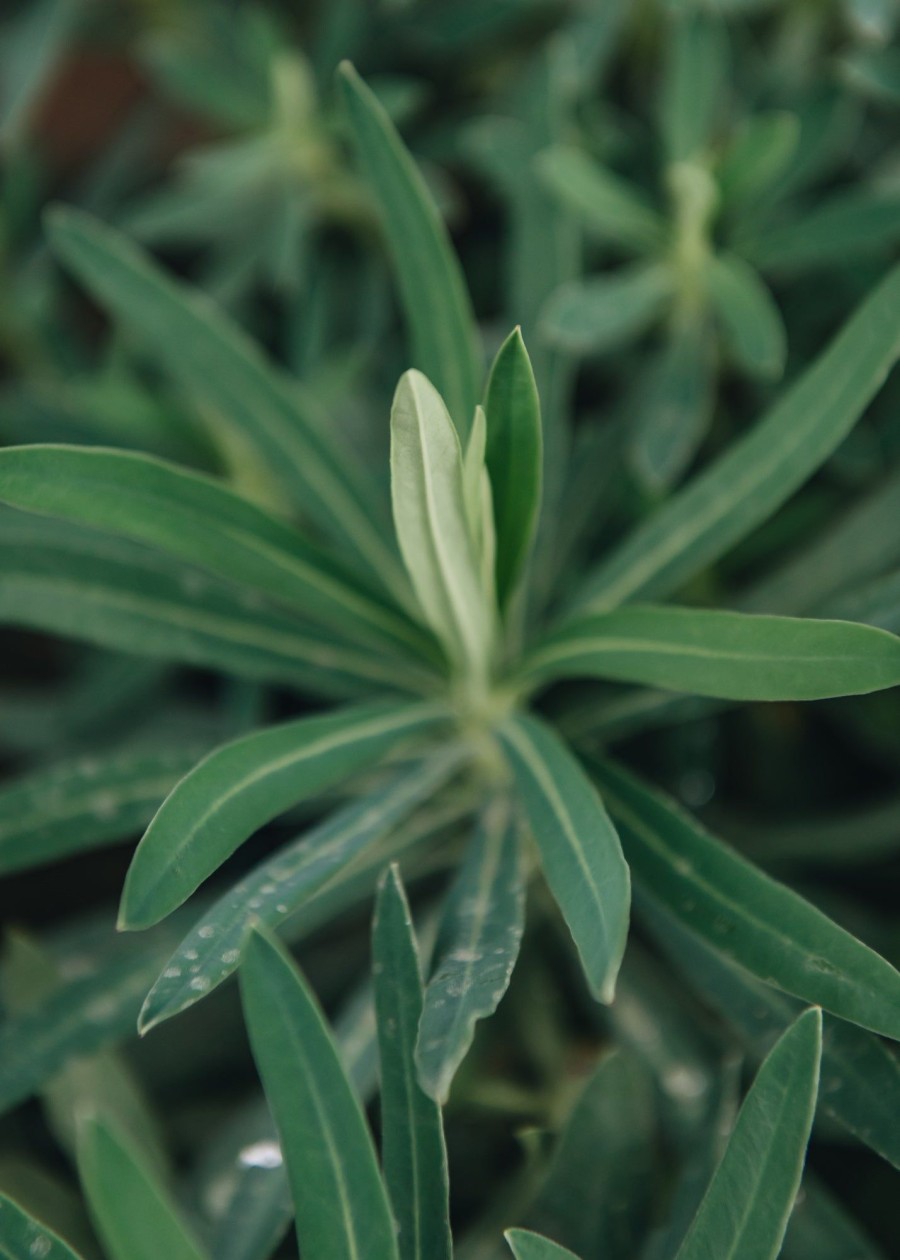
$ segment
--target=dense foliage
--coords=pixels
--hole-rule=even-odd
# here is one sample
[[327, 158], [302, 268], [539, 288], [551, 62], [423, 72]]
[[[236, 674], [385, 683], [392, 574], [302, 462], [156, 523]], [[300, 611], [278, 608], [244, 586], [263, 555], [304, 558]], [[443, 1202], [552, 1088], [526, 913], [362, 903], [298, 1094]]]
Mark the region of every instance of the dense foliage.
[[251, 0], [28, 0], [4, 13], [0, 30], [0, 760], [0, 868], [6, 932], [0, 966], [0, 1256], [123, 1260], [375, 1260], [775, 1260], [884, 1260], [900, 1243], [892, 1193], [900, 1160], [900, 939], [895, 910], [900, 879], [900, 421], [893, 367], [900, 354], [900, 16], [891, 0], [379, 0], [295, 6]]

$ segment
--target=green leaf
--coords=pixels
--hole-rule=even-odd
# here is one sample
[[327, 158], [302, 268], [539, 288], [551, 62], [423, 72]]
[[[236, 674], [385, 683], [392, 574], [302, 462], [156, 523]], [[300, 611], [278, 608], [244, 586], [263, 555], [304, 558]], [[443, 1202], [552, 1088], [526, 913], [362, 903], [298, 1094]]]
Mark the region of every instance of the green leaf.
[[305, 616], [370, 641], [374, 635], [391, 646], [422, 647], [420, 633], [402, 616], [356, 585], [325, 552], [307, 542], [303, 535], [227, 489], [225, 484], [152, 457], [106, 449], [48, 445], [12, 447], [0, 451], [0, 499], [14, 506], [109, 531], [156, 548], [231, 581], [241, 582]]
[[476, 326], [463, 274], [446, 231], [423, 180], [384, 109], [353, 68], [346, 60], [339, 68], [339, 81], [359, 163], [375, 196], [401, 292], [416, 366], [438, 386], [461, 437], [467, 436], [478, 397], [481, 369]]
[[857, 185], [846, 191], [841, 191], [811, 207], [793, 221], [740, 243], [741, 251], [760, 269], [790, 274], [816, 268], [832, 268], [837, 257], [846, 262], [886, 252], [900, 239], [900, 195], [894, 191], [882, 192]]
[[574, 1254], [565, 1248], [539, 1235], [523, 1229], [513, 1229], [505, 1231], [504, 1236], [517, 1260], [579, 1260]]
[[341, 1065], [339, 1052], [313, 995], [286, 953], [269, 939], [254, 931], [249, 938], [240, 972], [241, 993], [252, 1050], [279, 1132], [295, 1205], [298, 1242], [303, 1253], [335, 1260], [398, 1260], [395, 1228], [363, 1111]]
[[[727, 1020], [754, 1055], [761, 1058], [801, 1009], [801, 1003], [758, 979], [684, 925], [645, 891], [639, 895], [638, 906], [642, 921], [690, 985]], [[900, 1169], [900, 1133], [895, 1120], [900, 1104], [900, 1059], [881, 1038], [843, 1021], [826, 1017], [823, 1044], [821, 1109], [894, 1166]]]
[[588, 577], [579, 593], [578, 604], [598, 611], [632, 599], [660, 597], [678, 588], [724, 553], [776, 510], [829, 456], [855, 424], [900, 354], [900, 269], [895, 267], [849, 320], [831, 344], [748, 435], [736, 442], [628, 536]]
[[618, 837], [601, 800], [576, 759], [552, 731], [536, 718], [516, 717], [500, 728], [500, 739], [514, 771], [518, 795], [538, 847], [545, 876], [575, 941], [592, 991], [601, 1002], [610, 1003], [614, 997], [616, 977], [625, 948], [629, 920], [630, 880]]
[[160, 920], [182, 903], [228, 856], [256, 830], [292, 806], [374, 764], [407, 739], [430, 728], [442, 714], [435, 707], [374, 704], [296, 720], [251, 733], [210, 753], [175, 789], [161, 807], [137, 849], [127, 875], [121, 903], [120, 924], [125, 929], [143, 928]]
[[370, 506], [367, 484], [344, 452], [329, 445], [328, 426], [295, 382], [284, 378], [249, 339], [201, 292], [170, 277], [121, 234], [76, 210], [57, 208], [48, 217], [48, 231], [53, 248], [111, 314], [139, 336], [142, 345], [155, 356], [173, 380], [223, 424], [242, 435], [263, 458], [268, 468], [290, 491], [295, 502], [331, 536], [345, 541], [368, 567], [396, 590], [401, 576], [394, 551], [385, 543], [381, 518]]
[[496, 581], [500, 607], [505, 608], [519, 581], [532, 544], [540, 507], [543, 454], [540, 406], [533, 371], [520, 330], [516, 328], [504, 342], [493, 363], [486, 392], [485, 410], [487, 425], [486, 462], [489, 475], [496, 528]]
[[392, 865], [380, 881], [375, 910], [372, 952], [381, 1084], [382, 1155], [384, 1174], [397, 1225], [399, 1260], [450, 1260], [452, 1249], [449, 1220], [447, 1160], [439, 1105], [423, 1092], [416, 1075], [414, 1052], [424, 998], [419, 955], [408, 905], [397, 867]]
[[434, 955], [436, 962], [425, 992], [416, 1055], [419, 1077], [426, 1092], [442, 1103], [447, 1099], [453, 1077], [472, 1042], [476, 1021], [493, 1014], [507, 989], [517, 957], [524, 926], [524, 878], [520, 835], [504, 801], [487, 809], [449, 894], [442, 913]]
[[668, 264], [644, 262], [609, 272], [596, 278], [568, 282], [559, 288], [548, 301], [541, 318], [541, 333], [551, 344], [570, 353], [583, 355], [611, 351], [632, 342], [661, 317], [673, 291], [673, 275]]
[[900, 684], [900, 638], [877, 628], [850, 622], [764, 616], [727, 611], [646, 605], [634, 605], [568, 622], [539, 646], [525, 664], [525, 676], [546, 681], [566, 677], [606, 678], [730, 700], [808, 700], [870, 692]]
[[[781, 1254], [783, 1260], [885, 1260], [884, 1254], [842, 1204], [823, 1184], [808, 1171], [804, 1175], [800, 1191], [790, 1218]], [[823, 1050], [823, 1077], [825, 1067]]]
[[787, 167], [796, 152], [800, 136], [800, 124], [796, 115], [783, 111], [770, 111], [750, 116], [738, 132], [726, 151], [718, 170], [717, 178], [723, 202], [730, 206], [754, 199], [775, 183]]
[[565, 206], [578, 215], [587, 227], [601, 239], [633, 250], [652, 252], [661, 248], [665, 242], [667, 228], [662, 218], [644, 199], [639, 190], [628, 182], [601, 166], [582, 150], [563, 145], [556, 145], [541, 152], [534, 163], [544, 184]]
[[491, 611], [484, 597], [478, 560], [466, 509], [461, 446], [454, 426], [439, 394], [420, 372], [413, 370], [402, 375], [395, 394], [391, 417], [391, 482], [395, 525], [402, 554], [424, 614], [456, 663], [470, 668], [480, 677], [486, 676], [493, 635]]
[[665, 344], [648, 359], [631, 392], [628, 403], [631, 430], [628, 442], [628, 456], [633, 469], [650, 491], [656, 493], [679, 479], [705, 437], [712, 417], [716, 399], [715, 383], [716, 367], [714, 349], [707, 322], [690, 321], [670, 332]]
[[900, 1040], [900, 974], [886, 961], [786, 886], [774, 881], [707, 833], [672, 801], [611, 762], [597, 763], [596, 776], [617, 826], [636, 882], [667, 908], [675, 918], [710, 943], [712, 947], [766, 981], [854, 1023]]
[[206, 750], [200, 743], [192, 743], [182, 748], [170, 746], [165, 752], [130, 751], [82, 757], [75, 761], [37, 771], [0, 791], [0, 874], [23, 870], [118, 841], [144, 829], [163, 798]]
[[459, 757], [451, 752], [401, 769], [383, 785], [345, 806], [256, 867], [210, 907], [179, 945], [155, 981], [141, 1011], [139, 1028], [142, 1033], [198, 1002], [236, 970], [247, 931], [256, 921], [271, 929], [302, 910], [311, 930], [318, 920], [309, 911], [316, 898], [356, 869], [356, 858], [367, 858], [374, 849], [372, 860], [380, 867], [378, 843], [442, 787], [459, 766]]
[[779, 310], [768, 289], [754, 270], [735, 255], [719, 254], [711, 258], [707, 276], [711, 299], [721, 322], [728, 345], [738, 366], [751, 374], [768, 379], [777, 379], [783, 373], [787, 351], [786, 330]]
[[203, 1253], [181, 1219], [175, 1205], [144, 1163], [139, 1153], [104, 1121], [87, 1117], [80, 1126], [78, 1140], [78, 1169], [93, 1221], [111, 1260], [157, 1260], [163, 1255], [172, 1260], [203, 1260]]
[[25, 1260], [32, 1257], [39, 1257], [43, 1260], [79, 1260], [78, 1256], [52, 1231], [29, 1215], [6, 1195], [0, 1193], [0, 1259], [5, 1260]]
[[725, 1152], [675, 1260], [706, 1260], [711, 1255], [726, 1255], [736, 1260], [777, 1260], [801, 1177], [806, 1148], [815, 1110], [821, 1051], [821, 1012], [812, 1009], [801, 1016], [782, 1037], [761, 1068], [745, 1100]]
[[715, 16], [686, 7], [675, 16], [673, 33], [667, 42], [668, 62], [664, 73], [659, 113], [662, 132], [670, 162], [683, 162], [699, 156], [709, 145], [722, 108], [722, 97], [728, 74], [728, 49], [723, 22]]

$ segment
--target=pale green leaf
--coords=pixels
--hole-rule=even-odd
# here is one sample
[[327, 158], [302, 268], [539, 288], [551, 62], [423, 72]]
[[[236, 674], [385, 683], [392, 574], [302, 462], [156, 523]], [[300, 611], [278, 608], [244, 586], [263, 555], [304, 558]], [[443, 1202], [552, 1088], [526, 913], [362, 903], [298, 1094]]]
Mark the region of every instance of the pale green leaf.
[[175, 909], [253, 832], [294, 805], [376, 763], [404, 741], [429, 729], [443, 715], [434, 707], [373, 704], [326, 715], [302, 718], [248, 734], [212, 752], [179, 784], [162, 805], [136, 851], [126, 879], [120, 911], [120, 925], [129, 929], [150, 926]]
[[752, 431], [736, 442], [630, 534], [587, 578], [579, 592], [578, 603], [600, 611], [630, 599], [659, 597], [677, 589], [771, 515], [823, 463], [852, 428], [900, 354], [900, 267], [893, 269], [844, 326], [831, 344]]
[[462, 270], [424, 181], [381, 104], [347, 61], [339, 68], [339, 81], [359, 163], [376, 198], [400, 288], [416, 366], [434, 382], [446, 402], [454, 423], [463, 438], [468, 434], [478, 397], [481, 368], [476, 325]]
[[611, 351], [632, 342], [661, 317], [673, 292], [673, 273], [668, 265], [660, 263], [641, 263], [608, 272], [602, 276], [569, 282], [560, 287], [548, 301], [541, 318], [541, 333], [552, 345], [570, 353], [584, 355]]
[[398, 1260], [395, 1228], [364, 1114], [340, 1062], [339, 1052], [314, 996], [288, 956], [273, 941], [253, 931], [248, 942], [240, 973], [242, 1001], [252, 1050], [279, 1132], [295, 1205], [298, 1242], [303, 1253], [335, 1260]]
[[505, 1232], [504, 1236], [517, 1260], [579, 1260], [572, 1252], [544, 1237], [523, 1229], [512, 1229]]
[[629, 921], [630, 879], [617, 834], [596, 790], [575, 758], [553, 732], [535, 717], [519, 717], [510, 720], [500, 729], [500, 739], [514, 771], [519, 799], [539, 850], [545, 876], [571, 932], [593, 993], [601, 1002], [610, 1003], [614, 998], [616, 978], [625, 947]]
[[374, 912], [372, 953], [381, 1087], [382, 1156], [384, 1176], [397, 1225], [397, 1242], [400, 1260], [450, 1260], [452, 1249], [449, 1220], [447, 1162], [440, 1108], [423, 1090], [417, 1079], [414, 1052], [423, 1002], [423, 990], [419, 954], [409, 909], [397, 867], [393, 865], [381, 879]]
[[75, 1252], [46, 1226], [31, 1216], [4, 1194], [0, 1194], [0, 1259], [5, 1260], [29, 1260], [33, 1257], [39, 1257], [43, 1260], [80, 1260]]
[[533, 372], [520, 330], [516, 328], [506, 340], [495, 358], [488, 381], [485, 405], [487, 426], [486, 461], [489, 474], [496, 531], [496, 566], [498, 598], [501, 608], [505, 608], [518, 583], [532, 544], [540, 507], [543, 455], [540, 404]]
[[764, 874], [701, 828], [699, 824], [662, 793], [647, 786], [617, 765], [596, 763], [596, 777], [621, 836], [637, 887], [644, 887], [679, 921], [710, 943], [712, 947], [769, 983], [865, 1028], [900, 1040], [900, 974], [885, 960], [790, 889]]
[[427, 1092], [441, 1102], [446, 1101], [454, 1075], [471, 1044], [476, 1022], [494, 1012], [506, 991], [518, 953], [524, 926], [524, 885], [521, 838], [505, 802], [497, 802], [486, 811], [444, 905], [435, 946], [433, 971], [426, 989], [416, 1051], [419, 1078]]
[[660, 107], [660, 122], [670, 162], [683, 162], [697, 157], [709, 146], [722, 109], [722, 98], [728, 75], [728, 48], [723, 21], [714, 13], [707, 13], [685, 5], [674, 17], [674, 29], [667, 42], [667, 62], [663, 80]]
[[466, 510], [462, 456], [459, 438], [440, 395], [421, 373], [413, 370], [404, 374], [396, 390], [391, 417], [391, 482], [395, 525], [402, 554], [424, 613], [456, 664], [469, 666], [477, 675], [485, 676], [492, 644], [492, 613], [483, 593], [479, 564]]
[[800, 1182], [808, 1139], [815, 1111], [821, 1051], [821, 1012], [812, 1009], [801, 1016], [781, 1038], [762, 1066], [746, 1098], [724, 1154], [675, 1260], [707, 1260], [713, 1255], [739, 1260], [776, 1260]]
[[640, 191], [625, 180], [596, 163], [586, 152], [569, 146], [558, 145], [541, 152], [536, 159], [536, 168], [544, 184], [565, 206], [578, 215], [587, 227], [601, 239], [639, 251], [657, 251], [665, 243], [666, 229], [663, 219], [644, 199]]
[[566, 677], [604, 678], [731, 700], [808, 700], [870, 692], [900, 684], [900, 637], [873, 627], [850, 622], [764, 616], [727, 611], [646, 605], [633, 605], [568, 622], [539, 646], [525, 663], [525, 676], [545, 681]]

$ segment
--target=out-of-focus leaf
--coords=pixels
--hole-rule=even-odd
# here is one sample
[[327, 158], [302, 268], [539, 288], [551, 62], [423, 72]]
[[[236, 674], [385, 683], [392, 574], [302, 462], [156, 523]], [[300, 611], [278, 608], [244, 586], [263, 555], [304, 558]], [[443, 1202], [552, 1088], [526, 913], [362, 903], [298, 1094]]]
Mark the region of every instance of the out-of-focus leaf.
[[521, 805], [540, 852], [544, 873], [576, 943], [591, 989], [600, 1001], [610, 1003], [614, 998], [616, 978], [625, 947], [629, 918], [630, 880], [617, 833], [597, 793], [574, 756], [548, 727], [534, 717], [518, 717], [507, 722], [499, 731], [502, 744], [513, 768]]
[[717, 178], [723, 201], [728, 205], [735, 205], [754, 198], [767, 190], [782, 174], [797, 150], [801, 129], [797, 118], [793, 113], [772, 111], [753, 115], [746, 120], [726, 152], [717, 172]]
[[468, 434], [478, 396], [481, 371], [476, 326], [463, 274], [425, 184], [384, 109], [350, 64], [345, 61], [339, 69], [339, 80], [359, 162], [377, 200], [404, 303], [408, 329], [418, 368], [435, 383], [462, 438]]
[[682, 162], [698, 157], [709, 145], [720, 111], [722, 94], [728, 72], [728, 52], [723, 24], [716, 14], [686, 7], [674, 16], [674, 30], [668, 42], [668, 61], [663, 80], [660, 107], [660, 122], [670, 162]]
[[419, 955], [409, 909], [396, 865], [391, 867], [381, 880], [375, 910], [372, 953], [381, 1083], [382, 1156], [385, 1180], [397, 1226], [397, 1246], [401, 1260], [450, 1260], [452, 1249], [449, 1220], [447, 1162], [440, 1108], [422, 1089], [417, 1078], [414, 1053], [423, 1002], [423, 990]]
[[885, 1260], [884, 1254], [839, 1201], [812, 1173], [806, 1171], [790, 1218], [781, 1253], [782, 1260]]
[[599, 611], [630, 599], [658, 597], [682, 586], [693, 574], [719, 557], [769, 515], [814, 472], [852, 428], [900, 354], [900, 268], [895, 268], [863, 303], [825, 351], [744, 439], [736, 442], [628, 536], [583, 582], [577, 604]]
[[554, 346], [572, 353], [584, 355], [611, 351], [629, 343], [640, 335], [660, 317], [673, 291], [673, 275], [668, 265], [654, 262], [624, 267], [596, 278], [569, 282], [561, 287], [548, 301], [541, 319], [541, 332]]
[[789, 273], [832, 265], [836, 257], [845, 262], [849, 259], [887, 251], [900, 237], [900, 196], [895, 192], [880, 192], [854, 186], [848, 191], [834, 194], [830, 199], [820, 203], [792, 222], [742, 243], [741, 249], [759, 269]]
[[23, 1260], [27, 1257], [40, 1257], [44, 1260], [80, 1260], [75, 1252], [55, 1234], [45, 1226], [30, 1216], [20, 1207], [4, 1194], [0, 1194], [0, 1254], [7, 1260]]
[[661, 217], [632, 185], [599, 165], [587, 153], [575, 148], [560, 145], [549, 148], [539, 155], [536, 161], [537, 170], [546, 186], [600, 238], [641, 252], [658, 249], [665, 240], [665, 224]]
[[303, 718], [249, 734], [210, 753], [172, 792], [159, 810], [136, 851], [127, 875], [121, 903], [120, 924], [129, 929], [146, 927], [160, 920], [182, 903], [253, 832], [295, 804], [376, 763], [409, 737], [425, 732], [442, 716], [434, 707], [375, 704], [327, 715]]
[[419, 1078], [429, 1094], [442, 1102], [446, 1101], [454, 1074], [472, 1042], [476, 1021], [493, 1013], [506, 990], [516, 961], [524, 925], [524, 887], [520, 835], [505, 803], [498, 802], [486, 811], [443, 909], [434, 954], [435, 968], [426, 988], [416, 1051]]
[[594, 677], [668, 688], [716, 698], [738, 700], [808, 700], [880, 690], [900, 684], [900, 638], [874, 627], [848, 622], [752, 615], [727, 611], [646, 605], [634, 605], [567, 622], [525, 659], [524, 676], [545, 681], [565, 677]]
[[719, 254], [711, 260], [708, 275], [710, 294], [734, 359], [743, 370], [763, 378], [776, 379], [783, 373], [787, 350], [786, 331], [779, 311], [769, 291], [755, 271], [735, 255]]
[[728, 1255], [737, 1260], [774, 1260], [778, 1255], [800, 1180], [816, 1103], [821, 1052], [821, 1013], [815, 1009], [802, 1015], [781, 1038], [763, 1064], [744, 1103], [725, 1152], [675, 1260], [700, 1260], [714, 1254]]
[[249, 938], [241, 969], [241, 992], [252, 1049], [279, 1131], [294, 1200], [299, 1246], [309, 1254], [352, 1260], [366, 1255], [398, 1260], [395, 1228], [364, 1114], [341, 1065], [339, 1053], [314, 996], [288, 956], [274, 942], [254, 931]]

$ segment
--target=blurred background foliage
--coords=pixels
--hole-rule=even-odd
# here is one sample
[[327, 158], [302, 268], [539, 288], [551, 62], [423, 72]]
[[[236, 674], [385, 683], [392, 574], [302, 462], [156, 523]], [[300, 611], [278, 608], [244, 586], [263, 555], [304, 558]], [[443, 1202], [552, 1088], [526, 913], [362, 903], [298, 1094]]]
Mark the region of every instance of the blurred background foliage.
[[[242, 492], [277, 505], [277, 490], [234, 436], [63, 275], [46, 247], [41, 212], [56, 199], [88, 209], [124, 231], [205, 292], [266, 346], [372, 469], [386, 469], [389, 397], [410, 356], [376, 210], [352, 156], [333, 80], [339, 60], [351, 58], [399, 127], [453, 233], [489, 353], [521, 323], [558, 448], [548, 463], [547, 515], [557, 542], [542, 563], [577, 570], [746, 426], [822, 345], [897, 255], [900, 235], [900, 12], [894, 0], [324, 0], [301, 4], [195, 0], [7, 0], [0, 17], [0, 442], [70, 441], [152, 451], [225, 476]], [[273, 1254], [288, 1223], [287, 1193], [257, 1153], [273, 1134], [250, 1061], [233, 985], [140, 1042], [134, 1024], [144, 994], [182, 933], [183, 917], [136, 937], [113, 934], [114, 905], [133, 841], [166, 791], [208, 745], [254, 724], [302, 711], [302, 697], [180, 666], [131, 658], [17, 627], [12, 589], [20, 522], [11, 511], [0, 517], [0, 836], [4, 1008], [11, 1022], [41, 1008], [28, 1096], [1, 1092], [0, 1186], [95, 1257], [71, 1162], [73, 1115], [100, 1098], [166, 1176], [215, 1257], [232, 1255], [222, 1232], [239, 1195], [270, 1231], [253, 1255]], [[495, 1255], [498, 1226], [515, 1221], [552, 1233], [582, 1255], [663, 1260], [673, 1249], [658, 1223], [703, 1174], [696, 1151], [714, 1151], [743, 1077], [772, 1039], [764, 1002], [686, 947], [676, 976], [649, 935], [630, 946], [617, 1003], [607, 1012], [591, 1003], [554, 918], [537, 905], [508, 999], [480, 1033], [450, 1100], [447, 1117], [456, 1232], [467, 1260]], [[611, 743], [734, 842], [896, 963], [900, 958], [900, 696], [895, 692], [829, 702], [731, 707], [592, 684], [546, 697], [565, 731], [587, 749]], [[727, 607], [846, 615], [900, 631], [900, 381], [895, 376], [842, 447], [799, 494], [699, 581], [697, 595]], [[825, 1113], [784, 1253], [792, 1260], [861, 1260], [900, 1253], [895, 1172]], [[304, 942], [301, 959], [342, 1032], [361, 1089], [372, 1092], [370, 1013], [356, 987], [367, 966], [369, 904], [363, 899]], [[3, 841], [4, 819], [27, 820], [30, 792], [60, 807], [79, 855], [23, 871]], [[118, 752], [146, 756], [146, 773], [126, 807], [86, 791], [96, 759]], [[288, 818], [248, 845], [254, 861], [290, 834]], [[427, 869], [417, 883], [423, 932], [434, 897]]]

